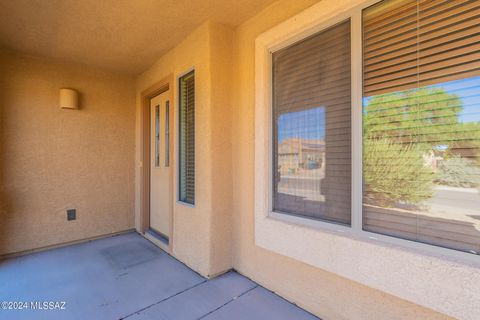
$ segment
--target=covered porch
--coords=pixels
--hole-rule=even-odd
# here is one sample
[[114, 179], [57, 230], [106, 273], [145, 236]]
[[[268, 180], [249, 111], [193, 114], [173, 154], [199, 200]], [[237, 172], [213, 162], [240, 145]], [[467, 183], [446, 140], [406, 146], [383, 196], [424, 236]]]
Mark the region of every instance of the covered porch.
[[292, 304], [256, 283], [234, 271], [227, 272], [209, 281], [134, 232], [124, 234], [11, 258], [0, 263], [0, 291], [4, 300], [18, 303], [1, 307], [0, 316], [10, 319], [167, 319], [177, 320], [212, 319], [273, 319], [277, 320], [288, 319], [309, 320], [318, 318]]

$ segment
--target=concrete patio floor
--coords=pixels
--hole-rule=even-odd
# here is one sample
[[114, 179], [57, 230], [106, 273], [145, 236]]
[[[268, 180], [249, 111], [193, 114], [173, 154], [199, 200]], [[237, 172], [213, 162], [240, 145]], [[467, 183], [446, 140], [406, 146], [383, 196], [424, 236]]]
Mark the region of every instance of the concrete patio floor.
[[[304, 320], [317, 318], [246, 278], [233, 271], [211, 280], [205, 279], [134, 232], [126, 234], [59, 248], [8, 259], [0, 262], [0, 301], [21, 302], [22, 310], [0, 310], [0, 319], [163, 319], [181, 320], [193, 319], [266, 320], [271, 319], [280, 320], [287, 319]], [[31, 302], [65, 302], [64, 310], [53, 309], [33, 310]], [[62, 308], [61, 303], [52, 307]]]

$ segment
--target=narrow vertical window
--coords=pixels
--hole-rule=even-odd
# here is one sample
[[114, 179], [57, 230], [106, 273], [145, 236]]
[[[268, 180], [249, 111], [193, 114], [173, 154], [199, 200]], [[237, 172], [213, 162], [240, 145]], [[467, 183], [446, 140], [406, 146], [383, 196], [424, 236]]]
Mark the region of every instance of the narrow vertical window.
[[169, 101], [166, 101], [165, 118], [165, 167], [169, 167], [170, 153], [170, 147], [169, 122]]
[[179, 200], [193, 205], [195, 201], [195, 85], [194, 70], [179, 79], [179, 103], [180, 107], [179, 114], [179, 194]]
[[158, 104], [155, 108], [155, 167], [159, 167], [160, 163], [159, 145], [160, 141], [160, 114], [159, 106]]
[[272, 108], [273, 126], [273, 211], [350, 225], [351, 221], [351, 86], [350, 21], [347, 20], [290, 46], [273, 53], [273, 104]]
[[478, 20], [480, 16], [480, 1], [439, 1], [391, 0], [381, 2], [363, 11], [363, 56], [364, 76], [363, 93], [363, 171], [364, 183], [363, 206], [363, 229], [392, 236], [479, 254], [480, 248], [480, 39]]

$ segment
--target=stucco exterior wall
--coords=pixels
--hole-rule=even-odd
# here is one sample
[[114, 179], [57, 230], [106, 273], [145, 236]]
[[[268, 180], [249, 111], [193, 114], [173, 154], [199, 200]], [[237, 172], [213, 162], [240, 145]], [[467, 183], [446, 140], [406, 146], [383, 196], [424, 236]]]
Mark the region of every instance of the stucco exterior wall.
[[[194, 207], [175, 202], [173, 212], [172, 254], [195, 270], [205, 276], [213, 276], [232, 267], [291, 301], [325, 319], [451, 319], [445, 315], [337, 275], [265, 249], [255, 245], [254, 195], [255, 131], [255, 40], [259, 35], [318, 2], [314, 0], [288, 1], [279, 0], [234, 30], [211, 22], [206, 22], [186, 38], [183, 42], [160, 58], [151, 68], [137, 78], [136, 187], [136, 226], [140, 230], [140, 172], [141, 168], [140, 147], [141, 92], [160, 80], [172, 75], [175, 80], [173, 87], [176, 125], [178, 118], [178, 76], [194, 68], [196, 73], [196, 202]], [[350, 0], [337, 2], [328, 1], [329, 11], [334, 12], [332, 5], [338, 5], [339, 11], [362, 2], [362, 0]], [[178, 168], [174, 159], [174, 167], [176, 179]], [[174, 192], [179, 188], [175, 179]]]
[[233, 237], [232, 214], [233, 205], [232, 198], [232, 164], [231, 160], [232, 148], [232, 105], [231, 101], [233, 69], [233, 49], [234, 31], [230, 28], [217, 24], [211, 24], [210, 33], [211, 89], [212, 104], [210, 113], [212, 126], [212, 151], [211, 155], [212, 175], [212, 198], [211, 243], [211, 271], [213, 275], [223, 272], [233, 267], [232, 246]]
[[[287, 1], [279, 0], [236, 29], [235, 39], [233, 88], [235, 88], [233, 104], [234, 108], [232, 128], [233, 210], [234, 239], [233, 246], [235, 269], [302, 307], [325, 319], [450, 319], [444, 315], [349, 280], [259, 247], [255, 245], [254, 196], [254, 152], [255, 130], [254, 126], [255, 96], [255, 40], [257, 36], [313, 4], [318, 1]], [[338, 7], [343, 8], [356, 1], [338, 1]]]
[[[0, 246], [0, 254], [12, 253], [89, 238], [130, 229], [134, 226], [133, 204], [134, 174], [134, 78], [122, 75], [109, 73], [83, 66], [66, 64], [0, 51]], [[59, 90], [63, 87], [75, 88], [80, 94], [80, 110], [63, 110], [59, 108]], [[77, 221], [67, 221], [66, 211], [70, 208], [77, 208]]]
[[[230, 213], [231, 199], [230, 122], [231, 117], [229, 92], [227, 88], [229, 82], [230, 72], [233, 31], [224, 26], [210, 22], [205, 22], [177, 46], [163, 56], [150, 68], [137, 78], [137, 89], [136, 176], [137, 181], [136, 196], [136, 227], [140, 230], [140, 203], [141, 123], [141, 92], [172, 73], [175, 79], [173, 87], [175, 112], [175, 127], [178, 122], [178, 77], [189, 70], [195, 68], [195, 137], [196, 141], [195, 158], [196, 163], [195, 182], [195, 205], [191, 206], [178, 202], [175, 196], [173, 212], [172, 254], [202, 275], [209, 277], [227, 270], [232, 267], [231, 250], [231, 224]], [[172, 164], [173, 164], [176, 178], [179, 172], [174, 154]], [[177, 178], [174, 180], [174, 195], [178, 189]], [[171, 132], [177, 132], [176, 126]]]

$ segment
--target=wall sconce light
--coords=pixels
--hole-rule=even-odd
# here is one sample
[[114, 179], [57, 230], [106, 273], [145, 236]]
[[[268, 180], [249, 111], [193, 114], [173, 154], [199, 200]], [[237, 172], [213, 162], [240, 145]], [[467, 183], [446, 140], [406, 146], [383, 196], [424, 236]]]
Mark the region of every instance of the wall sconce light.
[[72, 89], [65, 88], [61, 88], [60, 91], [60, 108], [65, 109], [78, 109], [78, 92]]

